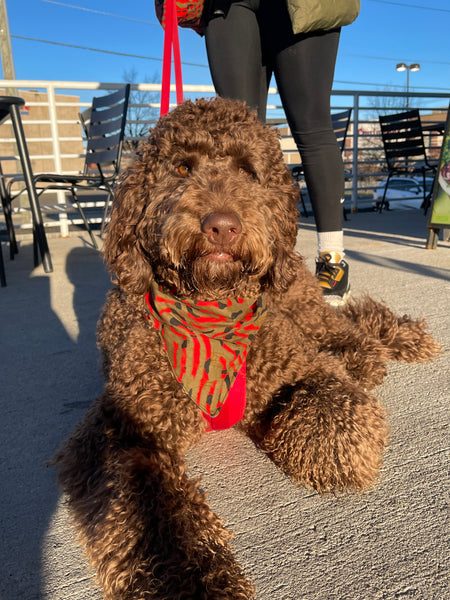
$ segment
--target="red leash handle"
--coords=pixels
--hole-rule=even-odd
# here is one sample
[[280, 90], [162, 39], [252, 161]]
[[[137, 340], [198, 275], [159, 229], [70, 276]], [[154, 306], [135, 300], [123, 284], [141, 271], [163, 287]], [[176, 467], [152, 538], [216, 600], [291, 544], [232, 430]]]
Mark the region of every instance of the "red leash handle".
[[180, 104], [183, 100], [183, 91], [180, 48], [178, 30], [176, 4], [175, 0], [166, 0], [165, 7], [166, 9], [163, 60], [162, 81], [161, 93], [160, 116], [166, 115], [169, 111], [170, 101], [170, 86], [172, 62], [172, 49], [173, 54], [177, 103]]

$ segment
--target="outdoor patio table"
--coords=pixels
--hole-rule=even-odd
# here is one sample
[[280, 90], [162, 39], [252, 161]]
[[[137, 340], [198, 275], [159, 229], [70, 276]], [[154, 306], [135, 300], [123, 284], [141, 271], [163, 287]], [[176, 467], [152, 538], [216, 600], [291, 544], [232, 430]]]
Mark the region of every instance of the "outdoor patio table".
[[[0, 96], [0, 125], [4, 123], [9, 116], [11, 119], [25, 183], [28, 195], [33, 221], [33, 226], [34, 240], [37, 245], [41, 258], [45, 272], [52, 272], [53, 270], [50, 254], [40, 209], [38, 197], [34, 183], [30, 159], [20, 113], [20, 107], [26, 103], [22, 98], [13, 96]], [[37, 254], [35, 254], [35, 266], [37, 266], [38, 260]], [[1, 173], [0, 177], [4, 178]]]

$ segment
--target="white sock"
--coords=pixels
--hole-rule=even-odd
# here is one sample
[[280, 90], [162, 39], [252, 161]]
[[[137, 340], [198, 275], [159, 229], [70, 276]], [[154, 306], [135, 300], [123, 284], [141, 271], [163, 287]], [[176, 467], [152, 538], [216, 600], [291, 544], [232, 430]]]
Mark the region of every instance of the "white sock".
[[318, 242], [318, 253], [327, 252], [335, 252], [339, 254], [343, 258], [345, 254], [344, 250], [343, 229], [338, 231], [324, 232], [317, 232]]

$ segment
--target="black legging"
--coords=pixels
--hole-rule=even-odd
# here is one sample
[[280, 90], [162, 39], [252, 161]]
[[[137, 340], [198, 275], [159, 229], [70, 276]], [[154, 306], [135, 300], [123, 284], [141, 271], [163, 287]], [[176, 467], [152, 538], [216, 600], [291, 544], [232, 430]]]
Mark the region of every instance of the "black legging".
[[332, 127], [330, 113], [330, 97], [340, 33], [340, 29], [324, 32], [294, 35], [285, 0], [213, 0], [205, 32], [208, 57], [213, 82], [219, 96], [243, 100], [257, 111], [261, 121], [265, 121], [268, 87], [273, 72], [289, 126], [300, 153], [318, 232], [337, 231], [342, 229], [343, 206], [340, 201], [344, 194], [344, 170], [341, 156]]

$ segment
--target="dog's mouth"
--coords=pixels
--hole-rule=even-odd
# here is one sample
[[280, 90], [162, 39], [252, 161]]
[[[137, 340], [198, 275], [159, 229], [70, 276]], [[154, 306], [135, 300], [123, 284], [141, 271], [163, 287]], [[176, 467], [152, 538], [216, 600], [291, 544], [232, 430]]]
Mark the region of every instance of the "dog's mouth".
[[241, 260], [241, 252], [235, 245], [227, 244], [207, 244], [200, 248], [190, 254], [190, 260], [197, 260], [201, 263], [207, 263], [220, 265], [221, 264], [232, 263]]
[[230, 253], [226, 251], [222, 250], [218, 250], [206, 253], [200, 257], [201, 260], [210, 261], [220, 263], [234, 262], [235, 260], [234, 256]]

